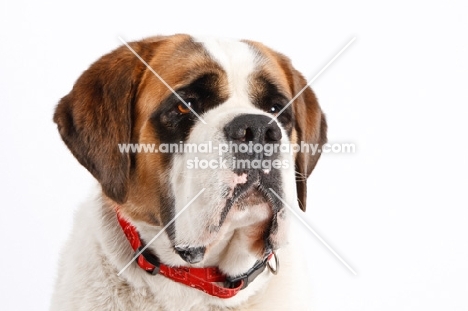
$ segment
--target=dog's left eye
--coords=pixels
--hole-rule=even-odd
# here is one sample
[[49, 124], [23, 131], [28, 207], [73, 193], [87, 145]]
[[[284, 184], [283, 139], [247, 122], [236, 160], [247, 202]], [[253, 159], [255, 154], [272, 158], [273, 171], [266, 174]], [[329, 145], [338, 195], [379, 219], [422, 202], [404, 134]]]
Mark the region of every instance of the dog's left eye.
[[283, 106], [279, 104], [275, 104], [269, 108], [268, 111], [268, 112], [272, 114], [276, 114], [280, 112], [283, 107]]

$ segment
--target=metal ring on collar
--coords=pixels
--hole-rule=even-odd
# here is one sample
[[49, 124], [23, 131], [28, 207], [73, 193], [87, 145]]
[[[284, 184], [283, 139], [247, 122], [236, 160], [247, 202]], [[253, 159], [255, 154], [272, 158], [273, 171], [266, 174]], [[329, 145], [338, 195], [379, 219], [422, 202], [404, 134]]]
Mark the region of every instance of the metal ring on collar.
[[267, 262], [267, 266], [271, 273], [273, 273], [275, 276], [278, 273], [280, 266], [278, 257], [275, 251], [272, 252], [272, 257], [274, 257], [275, 261], [275, 263], [274, 268], [270, 263], [271, 257]]

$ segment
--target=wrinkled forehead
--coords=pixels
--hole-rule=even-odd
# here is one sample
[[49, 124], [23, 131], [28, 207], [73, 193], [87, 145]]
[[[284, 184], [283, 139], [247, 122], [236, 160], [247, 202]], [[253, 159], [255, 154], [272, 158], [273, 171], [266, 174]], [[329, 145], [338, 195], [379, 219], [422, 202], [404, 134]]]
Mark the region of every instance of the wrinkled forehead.
[[[139, 88], [139, 98], [144, 102], [160, 102], [172, 93], [172, 90], [177, 90], [192, 83], [201, 77], [211, 76], [210, 82], [216, 84], [217, 91], [224, 94], [226, 98], [235, 96], [255, 98], [256, 93], [263, 91], [267, 87], [273, 87], [287, 98], [291, 98], [292, 92], [285, 68], [281, 64], [279, 55], [270, 49], [257, 42], [201, 37], [195, 37], [184, 35], [177, 35], [159, 41], [154, 53], [148, 63], [153, 70], [146, 70]], [[139, 109], [149, 111], [139, 111], [143, 113], [150, 113], [150, 107], [146, 105]]]

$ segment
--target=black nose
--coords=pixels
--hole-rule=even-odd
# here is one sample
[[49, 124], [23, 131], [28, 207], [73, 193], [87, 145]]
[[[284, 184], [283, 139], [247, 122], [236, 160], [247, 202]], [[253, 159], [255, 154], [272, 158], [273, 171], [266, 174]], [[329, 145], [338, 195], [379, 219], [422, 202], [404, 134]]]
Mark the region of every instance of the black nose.
[[175, 247], [176, 251], [183, 260], [191, 264], [197, 263], [201, 261], [203, 259], [205, 252], [206, 248], [204, 247], [189, 247], [185, 248], [181, 247]]
[[280, 141], [282, 137], [281, 131], [276, 122], [269, 123], [272, 119], [264, 115], [244, 114], [236, 117], [224, 127], [226, 137], [229, 141], [258, 143], [259, 144], [272, 143]]

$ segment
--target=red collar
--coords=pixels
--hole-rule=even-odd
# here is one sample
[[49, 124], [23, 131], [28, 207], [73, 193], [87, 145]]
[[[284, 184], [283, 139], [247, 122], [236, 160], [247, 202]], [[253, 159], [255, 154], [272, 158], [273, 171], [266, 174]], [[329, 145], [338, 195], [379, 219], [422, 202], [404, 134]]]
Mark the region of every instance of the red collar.
[[[248, 284], [264, 271], [267, 265], [276, 275], [276, 271], [272, 270], [268, 262], [275, 253], [271, 253], [262, 261], [257, 261], [254, 266], [245, 273], [236, 277], [229, 277], [222, 273], [218, 267], [192, 268], [194, 267], [174, 267], [166, 265], [160, 262], [159, 258], [146, 249], [136, 258], [137, 264], [148, 273], [153, 275], [160, 274], [172, 280], [200, 290], [210, 295], [222, 298], [230, 298], [236, 295], [242, 289], [246, 288]], [[132, 249], [138, 254], [145, 247], [136, 228], [124, 218], [117, 208], [117, 216], [119, 223], [131, 245]], [[225, 286], [219, 286], [214, 282], [223, 282]], [[276, 255], [275, 260], [277, 261]]]

